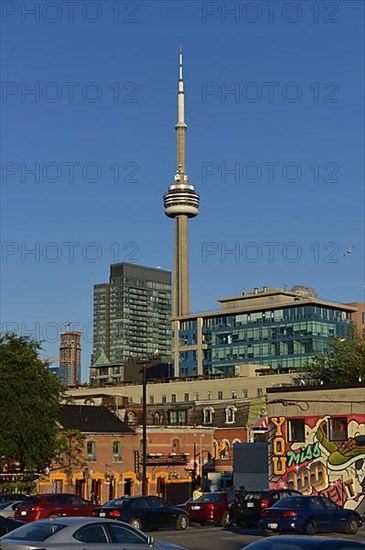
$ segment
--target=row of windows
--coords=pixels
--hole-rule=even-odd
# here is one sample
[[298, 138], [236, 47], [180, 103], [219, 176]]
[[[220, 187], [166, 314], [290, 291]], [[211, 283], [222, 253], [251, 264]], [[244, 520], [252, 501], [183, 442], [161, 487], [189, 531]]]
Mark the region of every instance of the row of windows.
[[[333, 418], [329, 418], [327, 422], [327, 427], [328, 439], [331, 441], [347, 441], [348, 437], [348, 425], [346, 417], [337, 417]], [[306, 438], [305, 429], [305, 419], [289, 419], [287, 422], [288, 429], [287, 438], [289, 442], [305, 442]]]
[[[221, 400], [228, 398], [232, 399], [243, 398], [248, 398], [248, 389], [243, 389], [240, 391], [232, 389], [229, 396], [225, 394], [223, 390], [218, 390], [216, 393], [216, 399]], [[202, 397], [199, 392], [194, 392], [193, 394], [187, 393], [189, 392], [184, 393], [184, 402], [194, 401], [198, 401], [202, 399], [210, 400], [214, 400], [214, 392], [211, 390], [207, 390], [206, 397]], [[172, 403], [178, 403], [177, 394], [173, 393], [175, 394], [171, 394], [169, 401], [167, 395], [161, 395], [161, 403], [165, 404], [169, 402]], [[262, 388], [256, 388], [256, 396], [261, 397], [264, 393]], [[151, 395], [150, 394], [149, 401], [150, 404], [156, 404], [155, 396]], [[133, 398], [130, 398], [129, 402], [133, 402]]]
[[[318, 319], [339, 322], [343, 322], [348, 321], [348, 315], [345, 311], [317, 306], [308, 306], [290, 307], [284, 309], [260, 311], [259, 312], [245, 313], [234, 315], [224, 315], [204, 318], [203, 323], [205, 327], [216, 327], [233, 326], [251, 323], [261, 322], [277, 322], [283, 320], [310, 319]], [[191, 320], [189, 326], [181, 324], [181, 328], [194, 328]]]
[[[87, 444], [87, 460], [90, 461], [95, 461], [97, 460], [96, 447], [96, 442], [94, 441], [88, 441]], [[112, 449], [113, 461], [121, 461], [122, 459], [122, 455], [121, 442], [119, 441], [114, 441], [112, 444]]]
[[[173, 411], [168, 411], [168, 423], [172, 425], [187, 425], [187, 410]], [[232, 424], [236, 422], [236, 418], [237, 408], [234, 406], [230, 406], [225, 409], [225, 424]], [[213, 424], [214, 409], [213, 407], [205, 407], [202, 411], [202, 424]], [[159, 425], [163, 424], [164, 420], [164, 414], [161, 412], [155, 412], [153, 415], [153, 425]]]

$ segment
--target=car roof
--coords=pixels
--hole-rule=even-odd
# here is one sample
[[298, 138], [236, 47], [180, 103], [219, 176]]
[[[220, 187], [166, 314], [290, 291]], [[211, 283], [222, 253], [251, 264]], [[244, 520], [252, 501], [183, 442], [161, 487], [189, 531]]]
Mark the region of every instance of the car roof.
[[65, 517], [50, 518], [46, 519], [42, 519], [32, 522], [32, 525], [35, 525], [43, 523], [50, 524], [73, 526], [78, 525], [78, 524], [82, 525], [86, 523], [116, 523], [119, 525], [123, 525], [129, 527], [131, 526], [128, 523], [117, 520], [107, 518], [93, 517], [69, 517], [63, 516]]

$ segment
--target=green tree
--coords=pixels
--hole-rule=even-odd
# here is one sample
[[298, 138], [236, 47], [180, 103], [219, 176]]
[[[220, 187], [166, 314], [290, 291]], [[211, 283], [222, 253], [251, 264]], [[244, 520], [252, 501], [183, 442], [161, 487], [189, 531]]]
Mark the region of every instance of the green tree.
[[20, 462], [20, 471], [33, 470], [42, 471], [54, 456], [56, 449], [56, 434], [60, 403], [65, 389], [57, 377], [48, 370], [49, 365], [38, 356], [42, 345], [28, 337], [11, 334], [6, 334], [0, 337], [0, 453], [3, 463]]
[[86, 436], [76, 429], [70, 429], [62, 432], [58, 435], [57, 442], [57, 451], [55, 461], [66, 474], [68, 479], [71, 480], [74, 470], [75, 469], [79, 469], [85, 466], [85, 446]]
[[331, 341], [327, 353], [322, 355], [316, 354], [311, 362], [308, 362], [303, 372], [303, 377], [307, 385], [313, 385], [344, 384], [365, 382], [365, 339], [355, 332], [350, 339], [336, 338]]

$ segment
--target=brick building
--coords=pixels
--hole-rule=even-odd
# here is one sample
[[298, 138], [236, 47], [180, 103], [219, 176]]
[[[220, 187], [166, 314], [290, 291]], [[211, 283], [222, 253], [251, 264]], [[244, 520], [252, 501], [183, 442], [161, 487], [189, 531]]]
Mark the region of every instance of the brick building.
[[269, 482], [271, 487], [291, 487], [305, 494], [320, 494], [330, 498], [346, 508], [355, 509], [361, 514], [365, 516], [365, 385], [360, 383], [340, 386], [314, 387], [300, 386], [287, 389], [272, 389], [268, 391], [269, 435]]

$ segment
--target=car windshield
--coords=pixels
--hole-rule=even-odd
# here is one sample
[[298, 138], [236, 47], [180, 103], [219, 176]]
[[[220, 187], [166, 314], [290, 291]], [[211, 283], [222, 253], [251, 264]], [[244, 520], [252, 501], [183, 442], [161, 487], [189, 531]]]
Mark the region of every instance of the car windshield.
[[38, 521], [33, 523], [27, 524], [16, 529], [12, 531], [6, 535], [1, 538], [6, 539], [17, 540], [30, 541], [44, 541], [56, 533], [60, 531], [66, 527], [66, 525], [55, 523]]
[[303, 508], [305, 505], [305, 499], [302, 497], [285, 497], [276, 502], [273, 506], [274, 507], [278, 507], [283, 508], [281, 507], [290, 508]]
[[206, 502], [216, 502], [220, 499], [221, 495], [220, 493], [208, 493], [204, 494], [195, 501]]

